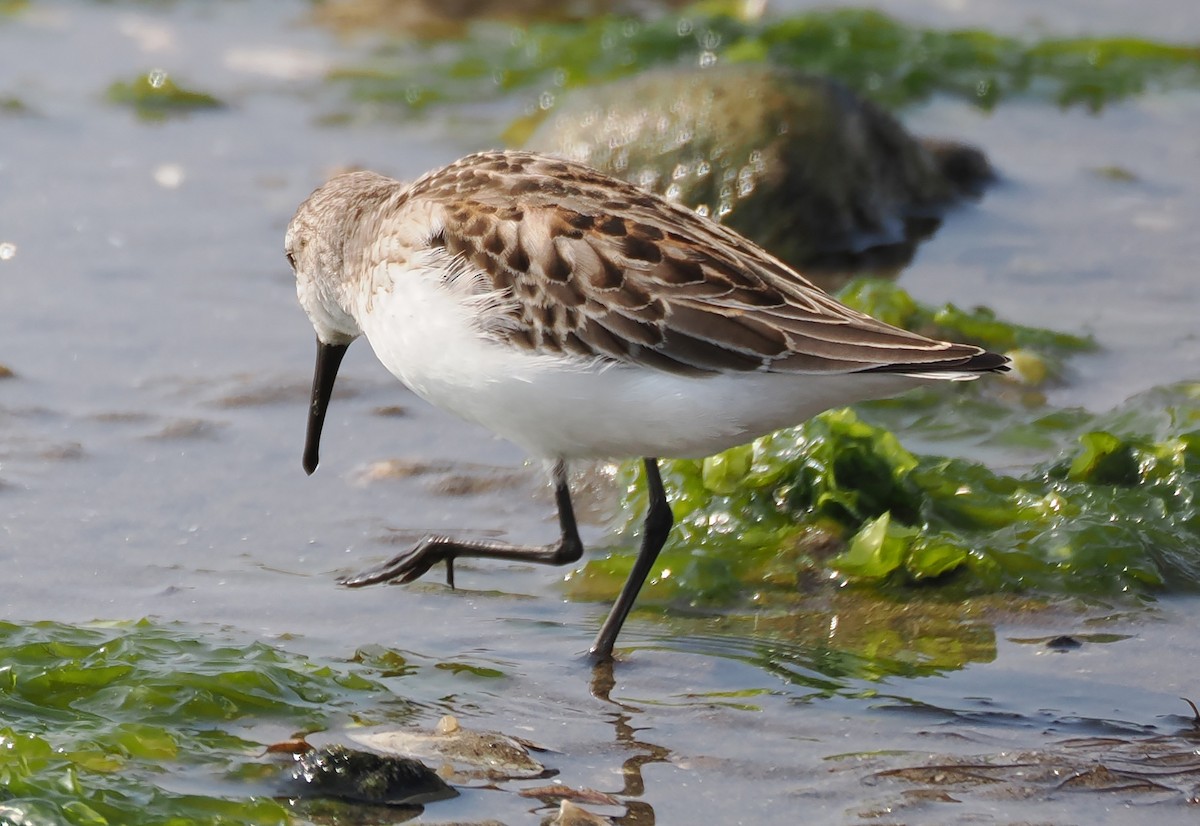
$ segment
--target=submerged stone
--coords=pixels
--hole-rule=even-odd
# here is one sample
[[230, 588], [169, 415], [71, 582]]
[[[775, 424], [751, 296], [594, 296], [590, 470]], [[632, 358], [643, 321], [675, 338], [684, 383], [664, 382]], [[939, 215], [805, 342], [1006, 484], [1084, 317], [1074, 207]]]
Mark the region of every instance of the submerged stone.
[[916, 244], [935, 230], [946, 207], [966, 197], [976, 197], [993, 174], [986, 158], [978, 149], [948, 141], [915, 139], [892, 115], [833, 80], [766, 66], [731, 65], [704, 69], [655, 70], [633, 78], [571, 92], [533, 131], [526, 148], [563, 155], [627, 179], [725, 223], [828, 287], [838, 283], [846, 272], [899, 269], [910, 260]]
[[560, 808], [554, 816], [542, 820], [543, 826], [611, 826], [612, 821], [589, 811], [565, 799], [560, 802]]
[[1061, 635], [1048, 640], [1045, 644], [1047, 648], [1054, 651], [1063, 652], [1081, 648], [1083, 643], [1074, 637], [1067, 635]]
[[530, 750], [544, 750], [525, 740], [498, 732], [463, 729], [454, 716], [446, 715], [440, 719], [433, 733], [404, 730], [384, 730], [350, 734], [356, 742], [384, 753], [411, 755], [447, 761], [439, 773], [455, 782], [481, 779], [491, 781], [545, 777], [548, 772], [545, 766], [531, 756]]
[[296, 764], [286, 772], [282, 794], [297, 798], [334, 797], [352, 801], [388, 805], [414, 805], [450, 798], [459, 794], [434, 772], [418, 760], [412, 758], [353, 750], [337, 744], [310, 751], [296, 758]]

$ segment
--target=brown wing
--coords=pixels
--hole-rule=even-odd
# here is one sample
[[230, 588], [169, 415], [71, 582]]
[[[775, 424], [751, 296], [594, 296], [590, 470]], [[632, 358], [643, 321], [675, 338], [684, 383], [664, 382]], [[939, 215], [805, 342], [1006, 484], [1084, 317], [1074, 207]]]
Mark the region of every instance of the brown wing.
[[507, 322], [494, 328], [496, 335], [538, 352], [568, 353], [683, 372], [708, 372], [721, 370], [820, 373], [891, 371], [986, 370], [1001, 367], [1005, 360], [976, 347], [932, 340], [883, 323], [844, 306], [747, 239], [687, 209], [580, 165], [523, 153], [486, 153], [469, 157], [413, 184], [409, 198], [429, 198], [439, 205], [443, 230], [436, 240], [491, 279], [491, 287], [512, 295]]

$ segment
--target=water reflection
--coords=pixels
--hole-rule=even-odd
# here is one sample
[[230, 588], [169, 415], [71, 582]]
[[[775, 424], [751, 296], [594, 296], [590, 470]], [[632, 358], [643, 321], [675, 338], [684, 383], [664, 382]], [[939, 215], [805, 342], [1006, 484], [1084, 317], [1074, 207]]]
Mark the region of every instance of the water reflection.
[[1022, 602], [1003, 597], [978, 599], [971, 603], [950, 603], [915, 599], [903, 603], [865, 593], [853, 594], [843, 590], [833, 594], [808, 594], [807, 604], [788, 611], [690, 617], [673, 616], [665, 620], [668, 632], [654, 634], [639, 650], [662, 650], [739, 662], [752, 667], [755, 673], [771, 674], [785, 684], [803, 689], [802, 698], [858, 692], [865, 683], [943, 675], [975, 663], [992, 662], [997, 656], [996, 629], [988, 614], [1015, 612], [1052, 615], [1046, 604], [1029, 600]]
[[613, 725], [616, 743], [621, 750], [635, 752], [622, 763], [622, 775], [624, 782], [620, 795], [625, 799], [626, 813], [614, 821], [623, 826], [652, 826], [656, 821], [653, 807], [644, 799], [646, 790], [642, 772], [644, 766], [670, 762], [671, 751], [663, 746], [645, 742], [637, 737], [639, 730], [634, 724], [637, 715], [643, 713], [641, 708], [612, 699], [611, 693], [615, 685], [612, 659], [597, 663], [593, 668], [590, 686], [593, 697], [611, 706], [614, 710], [604, 715]]

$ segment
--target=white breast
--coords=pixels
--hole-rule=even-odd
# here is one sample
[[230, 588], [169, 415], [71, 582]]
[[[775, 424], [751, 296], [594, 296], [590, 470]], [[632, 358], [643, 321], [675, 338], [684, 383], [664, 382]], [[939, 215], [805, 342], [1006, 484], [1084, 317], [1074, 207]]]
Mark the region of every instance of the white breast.
[[381, 264], [371, 279], [374, 286], [359, 306], [358, 321], [381, 362], [414, 392], [431, 403], [484, 426], [538, 457], [597, 458], [707, 456], [774, 430], [797, 424], [822, 410], [866, 399], [893, 395], [918, 384], [920, 380], [889, 374], [789, 375], [769, 373], [732, 373], [693, 378], [635, 366], [605, 365], [576, 357], [540, 356], [485, 336], [479, 328], [480, 299], [463, 289], [447, 285], [444, 268], [418, 258], [411, 265]]

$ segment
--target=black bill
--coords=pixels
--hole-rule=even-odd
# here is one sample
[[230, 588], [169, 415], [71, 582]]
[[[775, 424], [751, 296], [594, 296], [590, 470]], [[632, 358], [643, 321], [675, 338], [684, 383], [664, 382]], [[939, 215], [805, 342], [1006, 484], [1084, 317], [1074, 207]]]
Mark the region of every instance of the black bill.
[[309, 414], [303, 459], [303, 467], [310, 476], [315, 470], [319, 462], [319, 444], [324, 421], [339, 367], [348, 348], [349, 344], [335, 345], [322, 343], [318, 339], [318, 348], [313, 381]]

